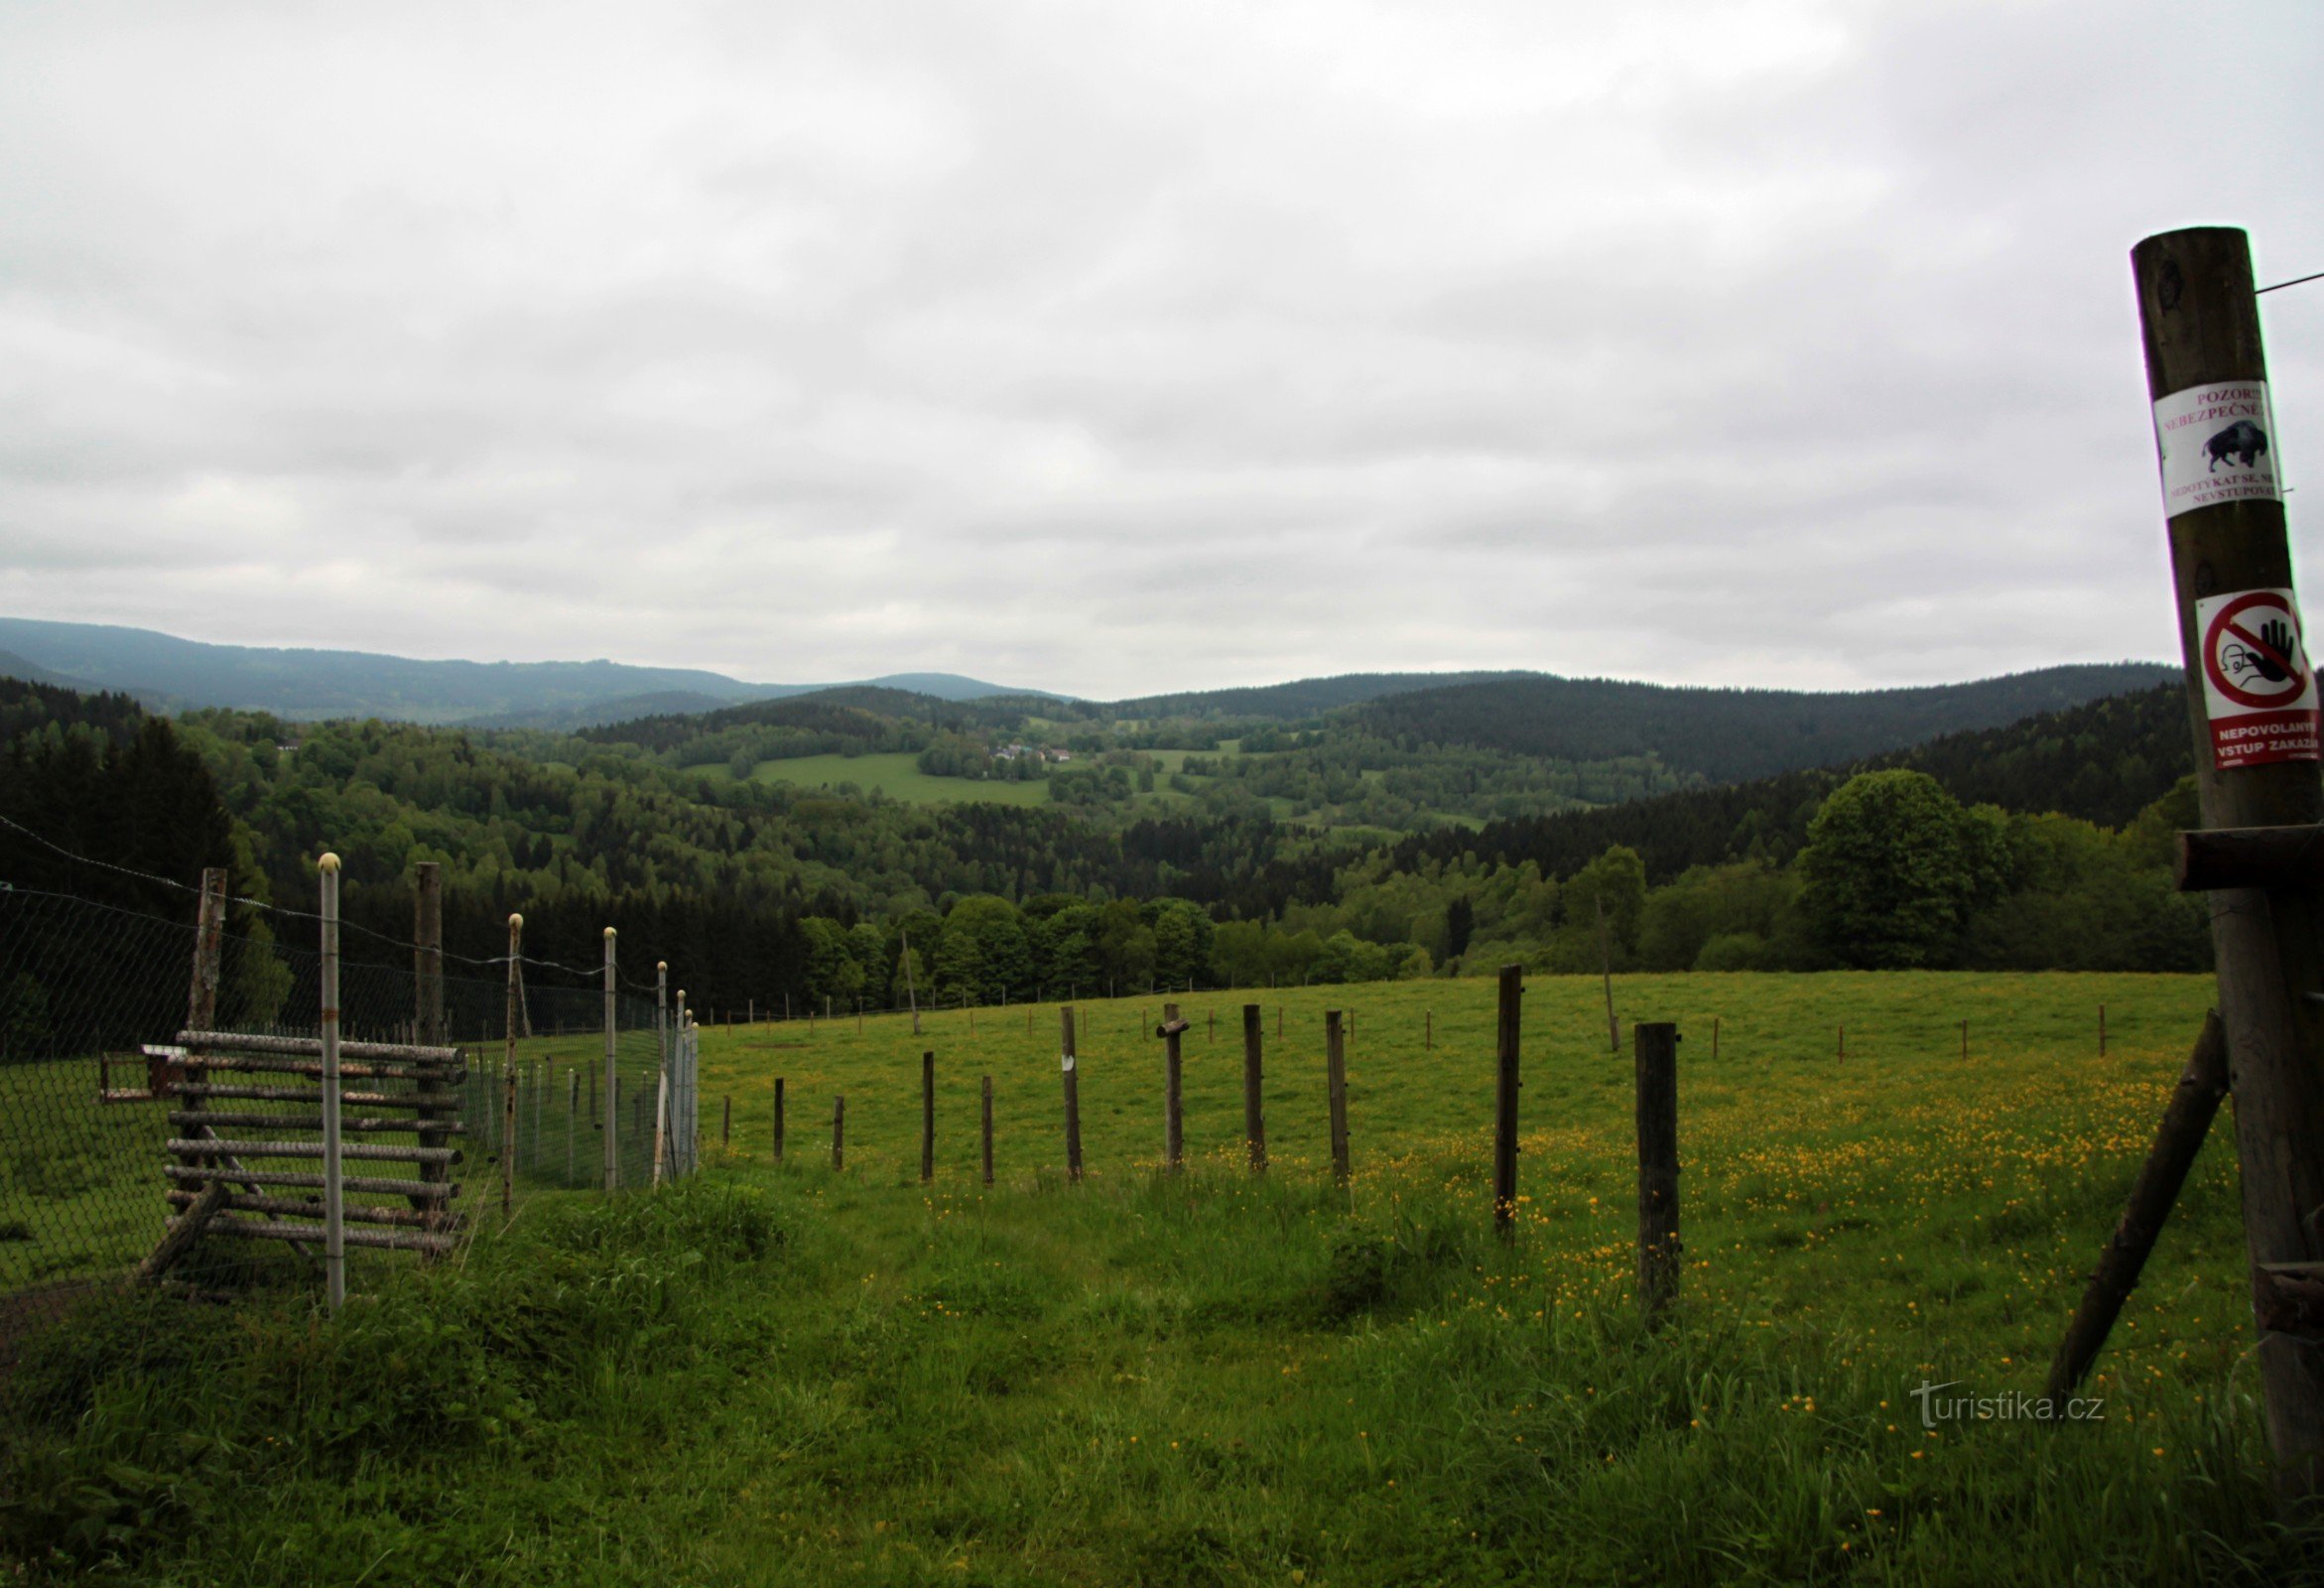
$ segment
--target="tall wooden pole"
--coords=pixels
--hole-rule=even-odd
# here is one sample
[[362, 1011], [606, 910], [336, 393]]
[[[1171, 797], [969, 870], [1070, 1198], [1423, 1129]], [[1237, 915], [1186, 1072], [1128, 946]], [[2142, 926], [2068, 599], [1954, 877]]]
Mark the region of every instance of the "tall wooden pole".
[[1521, 966], [1509, 965], [1500, 970], [1497, 994], [1496, 1075], [1493, 1218], [1495, 1233], [1505, 1239], [1513, 1235], [1517, 1188], [1520, 1029], [1523, 985]]
[[832, 1166], [835, 1172], [843, 1171], [843, 1129], [844, 1100], [843, 1095], [835, 1095], [834, 1102], [832, 1140]]
[[[2279, 735], [2258, 717], [2213, 716], [2208, 673], [2253, 663], [2254, 648], [2238, 637], [2239, 659], [2223, 638], [2237, 596], [2274, 591], [2293, 600], [2292, 565], [2275, 465], [2273, 423], [2265, 398], [2265, 366], [2247, 237], [2235, 228], [2202, 227], [2149, 236], [2131, 252], [2151, 400], [2154, 404], [2203, 828], [2312, 827], [2324, 818], [2313, 719]], [[2300, 1505], [2324, 1496], [2324, 1341], [2312, 1327], [2290, 1329], [2268, 1265], [2324, 1260], [2324, 940], [2316, 885], [2218, 888], [2210, 895], [2221, 1013], [2226, 1032], [2265, 1419], [2282, 1499]], [[2286, 668], [2239, 673], [2242, 686], [2308, 671], [2295, 627]], [[2281, 644], [2281, 630], [2258, 632], [2260, 641]], [[2260, 617], [2273, 597], [2261, 596], [2250, 615]]]
[[1075, 1013], [1071, 1004], [1061, 1009], [1061, 1067], [1069, 1177], [1076, 1182], [1082, 1177], [1083, 1167], [1078, 1079], [1078, 1062]]
[[1244, 1062], [1243, 1067], [1243, 1097], [1246, 1140], [1249, 1168], [1253, 1173], [1263, 1173], [1267, 1165], [1263, 1109], [1261, 1005], [1251, 1003], [1243, 1005]]
[[786, 1078], [777, 1076], [774, 1081], [773, 1106], [773, 1160], [779, 1164], [783, 1161], [785, 1144], [785, 1100]]

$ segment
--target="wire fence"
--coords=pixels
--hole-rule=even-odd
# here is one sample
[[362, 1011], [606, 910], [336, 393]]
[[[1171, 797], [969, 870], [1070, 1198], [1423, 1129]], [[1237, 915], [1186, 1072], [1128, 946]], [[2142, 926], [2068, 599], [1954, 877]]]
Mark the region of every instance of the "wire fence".
[[[124, 1280], [157, 1246], [199, 1172], [172, 1166], [168, 1142], [210, 1115], [224, 1136], [262, 1136], [297, 1127], [301, 1104], [284, 1076], [190, 1075], [169, 1052], [189, 1022], [198, 935], [192, 901], [183, 921], [0, 882], [0, 1344], [62, 1310], [87, 1289]], [[694, 1120], [663, 1098], [665, 1052], [692, 1052], [650, 997], [615, 992], [608, 1053], [606, 992], [558, 968], [523, 965], [512, 1040], [508, 979], [443, 977], [441, 1041], [461, 1049], [452, 1208], [463, 1228], [497, 1214], [500, 1200], [543, 1190], [648, 1186], [654, 1181], [656, 1125], [668, 1123], [665, 1175], [692, 1168]], [[321, 1036], [323, 953], [271, 940], [264, 925], [250, 935], [224, 934], [217, 948], [214, 1028], [246, 1036], [309, 1039]], [[412, 1043], [423, 1033], [419, 963], [408, 944], [401, 963], [349, 957], [338, 967], [342, 1041]], [[277, 1241], [205, 1240], [173, 1274], [203, 1287], [227, 1287], [283, 1268], [302, 1273], [312, 1265], [302, 1250]], [[412, 1078], [360, 1082], [377, 1101], [345, 1112], [386, 1116], [358, 1126], [363, 1142], [416, 1141]], [[305, 1216], [316, 1194], [281, 1188], [296, 1178], [253, 1162], [242, 1190]], [[356, 1162], [346, 1174], [410, 1175], [411, 1165]], [[286, 934], [314, 924], [284, 911]]]

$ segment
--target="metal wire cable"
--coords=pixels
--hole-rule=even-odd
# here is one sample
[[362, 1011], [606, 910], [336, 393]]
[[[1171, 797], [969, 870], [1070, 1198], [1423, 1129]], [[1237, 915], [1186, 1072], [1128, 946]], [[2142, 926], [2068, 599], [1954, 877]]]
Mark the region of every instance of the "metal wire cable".
[[[0, 824], [67, 860], [198, 896], [199, 887], [172, 878], [84, 856], [64, 848], [38, 832], [0, 814]], [[321, 923], [322, 915], [244, 895], [227, 894], [227, 901], [292, 919]], [[578, 968], [547, 959], [521, 955], [512, 957], [518, 964], [550, 970], [587, 980], [601, 979], [603, 967]], [[417, 952], [419, 945], [342, 918], [339, 924], [343, 932], [359, 934], [389, 947]], [[512, 956], [476, 958], [438, 948], [446, 962], [480, 968], [507, 967]], [[616, 983], [634, 992], [652, 993], [655, 986], [628, 980], [616, 967]], [[148, 912], [125, 911], [130, 914], [144, 915]]]

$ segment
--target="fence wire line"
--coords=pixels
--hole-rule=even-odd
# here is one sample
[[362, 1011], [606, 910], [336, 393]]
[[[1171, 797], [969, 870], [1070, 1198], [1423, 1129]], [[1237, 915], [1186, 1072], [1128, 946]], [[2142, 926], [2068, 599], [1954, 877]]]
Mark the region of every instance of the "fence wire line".
[[[0, 813], [0, 824], [26, 837], [65, 860], [199, 896], [199, 887], [179, 880], [79, 855], [61, 846], [40, 833]], [[502, 956], [480, 959], [439, 948], [435, 950], [445, 961], [483, 968], [503, 967], [511, 963], [554, 970], [584, 979], [602, 978], [602, 967], [578, 968], [530, 956]], [[278, 916], [321, 923], [322, 915], [244, 895], [226, 894], [226, 902], [244, 905]], [[341, 931], [358, 934], [394, 948], [419, 952], [419, 945], [342, 918], [339, 923]], [[626, 979], [616, 963], [616, 981], [641, 993], [655, 989]], [[13, 885], [0, 881], [0, 888]]]
[[[197, 1106], [176, 1092], [163, 1061], [147, 1059], [142, 1046], [172, 1044], [188, 1017], [195, 926], [65, 894], [0, 885], [0, 1357], [17, 1328], [56, 1316], [89, 1288], [121, 1281], [158, 1243], [170, 1215], [167, 1140], [189, 1127], [170, 1116]], [[504, 1158], [518, 1194], [603, 1186], [605, 1129], [613, 1129], [618, 1186], [642, 1188], [652, 1183], [655, 1112], [667, 1054], [654, 999], [624, 992], [614, 996], [613, 1083], [606, 1083], [603, 990], [520, 985], [521, 1010], [512, 1050], [506, 978], [443, 977], [444, 1040], [464, 1049], [455, 1208], [469, 1225], [497, 1216]], [[320, 1033], [322, 953], [229, 933], [222, 936], [215, 1025], [237, 1033], [313, 1037]], [[341, 1028], [347, 1040], [411, 1041], [420, 1034], [419, 978], [412, 967], [341, 962]], [[201, 1287], [228, 1288], [263, 1277], [304, 1278], [306, 1262], [279, 1242], [205, 1237], [175, 1272]], [[208, 1100], [207, 1108], [249, 1121], [219, 1133], [246, 1136], [300, 1111], [283, 1077], [213, 1072], [211, 1082], [277, 1096]], [[384, 1101], [346, 1107], [350, 1115], [392, 1115], [360, 1138], [411, 1141], [417, 1121], [391, 1112], [417, 1081], [353, 1081]], [[307, 1202], [315, 1192], [259, 1186], [268, 1196]], [[690, 1142], [665, 1168], [673, 1174], [696, 1161]], [[397, 1254], [358, 1254], [360, 1263], [410, 1260]], [[390, 1166], [361, 1161], [346, 1172], [373, 1176]], [[507, 1109], [511, 1075], [517, 1100], [513, 1123]]]

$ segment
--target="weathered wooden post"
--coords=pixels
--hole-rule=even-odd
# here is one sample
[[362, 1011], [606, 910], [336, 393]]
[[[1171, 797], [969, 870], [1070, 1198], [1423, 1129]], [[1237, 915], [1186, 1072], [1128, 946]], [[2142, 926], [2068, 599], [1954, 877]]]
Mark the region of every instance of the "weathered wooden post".
[[[2132, 252], [2193, 732], [2203, 828], [2315, 828], [2324, 817], [2324, 781], [2318, 778], [2317, 685], [2302, 642], [2248, 240], [2238, 228], [2198, 227], [2146, 237]], [[2319, 889], [2310, 881], [2257, 868], [2215, 879], [2212, 925], [2230, 1069], [2265, 1418], [2282, 1498], [2302, 1506], [2324, 1494], [2324, 1327], [2284, 1279], [2313, 1278], [2324, 1256], [2324, 944], [2319, 935]]]
[[1330, 1141], [1335, 1179], [1344, 1190], [1351, 1181], [1350, 1150], [1348, 1132], [1346, 1083], [1346, 1055], [1340, 1010], [1331, 1010], [1326, 1013], [1327, 1100]]
[[1081, 1178], [1083, 1170], [1078, 1079], [1077, 1036], [1074, 1007], [1067, 1005], [1061, 1011], [1062, 1045], [1061, 1066], [1069, 1177], [1076, 1182]]
[[1433, 1009], [1424, 1010], [1424, 1051], [1433, 1050]]
[[923, 1053], [922, 1078], [922, 1120], [920, 1177], [923, 1184], [933, 1182], [935, 1162], [935, 1057], [932, 1050]]
[[1493, 1218], [1495, 1233], [1504, 1239], [1513, 1236], [1517, 1189], [1518, 1123], [1520, 1080], [1520, 1019], [1523, 986], [1521, 966], [1509, 965], [1500, 970], [1497, 991], [1496, 1075]]
[[417, 1028], [414, 1040], [423, 1046], [443, 1046], [446, 1041], [442, 932], [442, 869], [439, 861], [422, 861], [415, 864], [415, 922], [414, 951]]
[[1183, 1161], [1182, 1065], [1181, 1037], [1190, 1024], [1180, 1017], [1179, 1004], [1164, 1003], [1164, 1022], [1156, 1031], [1164, 1043], [1165, 1069], [1165, 1166], [1172, 1172], [1179, 1172]]
[[616, 1067], [616, 928], [608, 926], [603, 929], [602, 1004], [603, 1058], [606, 1105], [603, 1114], [603, 1187], [609, 1193], [618, 1186], [618, 1077]]
[[508, 918], [508, 963], [504, 1024], [503, 1088], [504, 1092], [503, 1138], [501, 1157], [501, 1199], [504, 1222], [513, 1217], [513, 1189], [517, 1143], [515, 1078], [518, 1037], [521, 1024], [518, 967], [521, 960], [523, 917], [513, 912]]
[[326, 853], [320, 858], [321, 926], [320, 1009], [324, 1252], [327, 1305], [334, 1314], [341, 1308], [345, 1297], [340, 1056], [340, 860], [335, 854]]
[[993, 1183], [993, 1129], [992, 1081], [989, 1074], [982, 1076], [980, 1085], [981, 1119], [981, 1160], [982, 1184], [989, 1188]]
[[835, 1095], [832, 1133], [832, 1166], [835, 1172], [843, 1171], [843, 1127], [844, 1100], [843, 1095]]
[[[907, 985], [908, 995], [911, 1005], [912, 1033], [917, 1039], [921, 1034], [920, 1014], [917, 1006], [916, 988], [908, 937], [908, 932], [900, 929], [901, 959]], [[858, 1024], [860, 1032], [860, 1002], [858, 1008]]]
[[1263, 1174], [1267, 1166], [1262, 1099], [1262, 1038], [1260, 1004], [1243, 1004], [1244, 1051], [1243, 1074], [1243, 1095], [1246, 1146], [1250, 1171]]
[[730, 1147], [732, 1109], [732, 1098], [730, 1094], [723, 1096], [720, 1142], [722, 1151]]
[[1967, 1060], [1969, 1056], [1969, 1022], [1966, 1018], [1960, 1022], [1960, 1055], [1963, 1060]]
[[1677, 1026], [1668, 1022], [1633, 1022], [1638, 1163], [1638, 1295], [1650, 1322], [1657, 1318], [1676, 1293], [1680, 1249], [1676, 1072]]
[[2102, 1001], [2098, 1007], [2098, 1055], [2103, 1058], [2107, 1055], [2108, 1041], [2106, 1006]]
[[785, 1077], [776, 1077], [773, 1084], [773, 1118], [772, 1134], [773, 1159], [778, 1165], [784, 1160], [785, 1134]]
[[[427, 860], [415, 864], [414, 941], [416, 1043], [440, 1047], [448, 1042], [445, 1012], [441, 863]], [[422, 1085], [423, 1106], [416, 1110], [416, 1144], [426, 1148], [442, 1148], [453, 1145], [449, 1126], [457, 1121], [460, 1100], [450, 1088], [433, 1092], [425, 1081]], [[413, 1203], [423, 1212], [423, 1229], [437, 1231], [452, 1212], [449, 1198], [432, 1195]], [[422, 1161], [416, 1170], [420, 1181], [437, 1185], [450, 1179], [450, 1166], [442, 1161]], [[511, 973], [518, 987], [519, 1030], [522, 1025], [522, 964], [511, 949]], [[424, 1253], [422, 1262], [434, 1261], [434, 1252]]]
[[669, 1017], [668, 962], [658, 960], [656, 971], [656, 1027], [658, 1079], [652, 1148], [651, 1184], [656, 1188], [662, 1186], [671, 1169], [670, 1139], [672, 1116], [672, 1095], [678, 1033], [674, 1032]]

